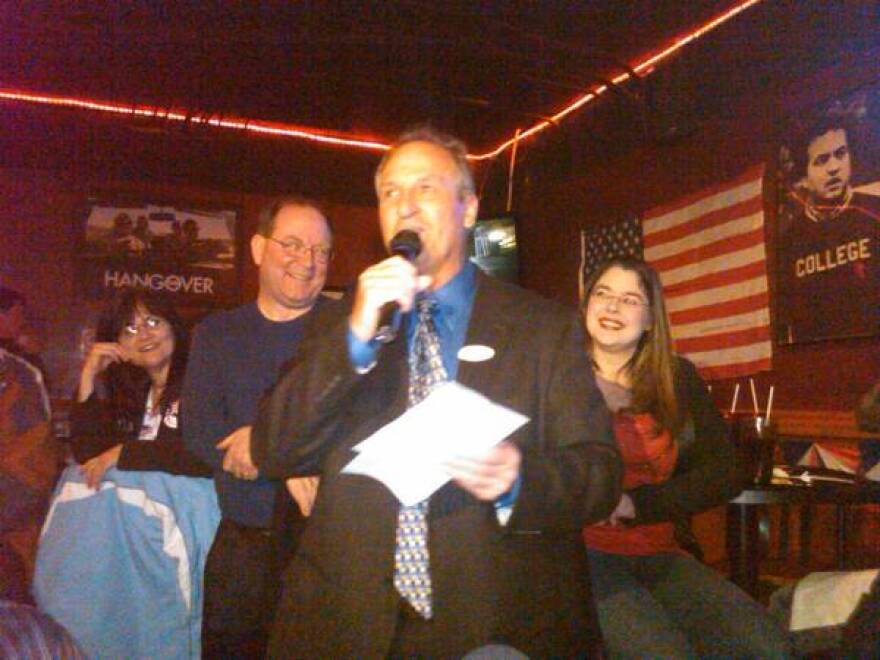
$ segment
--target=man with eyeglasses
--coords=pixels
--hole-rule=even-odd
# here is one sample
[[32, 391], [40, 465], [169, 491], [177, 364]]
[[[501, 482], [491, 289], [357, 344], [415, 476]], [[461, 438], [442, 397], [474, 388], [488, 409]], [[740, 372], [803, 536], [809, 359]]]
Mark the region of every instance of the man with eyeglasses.
[[[213, 467], [222, 519], [206, 564], [202, 649], [204, 657], [260, 657], [265, 646], [267, 630], [274, 613], [281, 559], [279, 544], [291, 541], [277, 539], [272, 530], [276, 501], [289, 503], [278, 481], [261, 476], [250, 458], [250, 431], [260, 397], [275, 383], [282, 365], [291, 358], [299, 342], [308, 313], [317, 305], [332, 255], [332, 233], [325, 214], [310, 200], [291, 196], [276, 200], [261, 212], [256, 234], [250, 239], [251, 254], [260, 274], [257, 300], [234, 309], [218, 312], [205, 319], [195, 332], [182, 399], [183, 437], [188, 448]], [[317, 478], [288, 479], [286, 488], [307, 517], [317, 486]]]

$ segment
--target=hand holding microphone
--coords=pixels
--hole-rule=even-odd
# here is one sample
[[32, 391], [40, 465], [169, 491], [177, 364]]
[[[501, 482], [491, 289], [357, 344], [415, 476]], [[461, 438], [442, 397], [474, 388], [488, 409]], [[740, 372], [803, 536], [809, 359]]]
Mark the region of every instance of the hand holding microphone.
[[388, 247], [392, 256], [372, 266], [360, 274], [350, 321], [351, 330], [358, 339], [366, 341], [376, 338], [386, 342], [391, 340], [396, 332], [395, 321], [400, 316], [398, 312], [407, 312], [411, 307], [416, 294], [428, 287], [431, 282], [430, 276], [420, 275], [414, 263], [421, 250], [421, 242], [417, 233], [410, 230], [402, 230], [395, 235]]

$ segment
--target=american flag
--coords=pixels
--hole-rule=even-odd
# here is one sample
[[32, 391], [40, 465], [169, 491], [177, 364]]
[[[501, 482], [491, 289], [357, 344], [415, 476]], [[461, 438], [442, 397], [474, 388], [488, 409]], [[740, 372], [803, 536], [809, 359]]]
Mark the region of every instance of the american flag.
[[626, 256], [632, 256], [643, 258], [642, 237], [642, 229], [639, 217], [633, 216], [621, 221], [581, 231], [581, 264], [579, 282], [579, 295], [582, 300], [585, 282], [595, 269], [611, 258]]
[[[771, 347], [762, 190], [763, 166], [756, 166], [735, 178], [672, 203], [646, 212], [641, 224], [643, 256], [660, 273], [676, 351], [692, 360], [706, 379], [732, 378], [770, 369]], [[593, 240], [591, 233], [582, 235], [583, 255], [590, 251], [585, 245]], [[632, 253], [624, 243], [621, 251], [606, 257]], [[582, 283], [588, 260], [584, 256], [581, 277]], [[605, 231], [605, 235], [615, 235], [612, 224]]]

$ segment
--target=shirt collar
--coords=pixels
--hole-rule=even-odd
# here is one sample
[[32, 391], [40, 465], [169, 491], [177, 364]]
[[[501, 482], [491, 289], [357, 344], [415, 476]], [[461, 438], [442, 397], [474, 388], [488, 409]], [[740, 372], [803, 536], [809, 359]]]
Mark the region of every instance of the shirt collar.
[[476, 268], [470, 260], [466, 259], [465, 263], [458, 273], [448, 282], [439, 289], [431, 294], [437, 303], [439, 312], [442, 318], [449, 319], [463, 313], [467, 308], [473, 293]]

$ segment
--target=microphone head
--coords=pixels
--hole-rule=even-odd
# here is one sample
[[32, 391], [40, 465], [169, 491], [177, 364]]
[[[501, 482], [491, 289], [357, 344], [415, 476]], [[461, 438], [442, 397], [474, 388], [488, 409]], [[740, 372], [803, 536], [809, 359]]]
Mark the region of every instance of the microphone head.
[[399, 255], [412, 262], [419, 256], [422, 246], [420, 238], [418, 234], [411, 230], [400, 230], [392, 239], [389, 245], [389, 250], [392, 255]]

